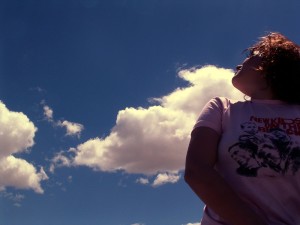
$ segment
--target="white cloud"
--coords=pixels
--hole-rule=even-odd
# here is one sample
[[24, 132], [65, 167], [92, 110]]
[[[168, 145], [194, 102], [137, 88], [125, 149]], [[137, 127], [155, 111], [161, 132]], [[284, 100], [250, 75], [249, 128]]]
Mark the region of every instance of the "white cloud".
[[47, 176], [42, 167], [38, 173], [34, 166], [26, 161], [25, 160], [14, 157], [13, 154], [26, 151], [26, 150], [34, 145], [34, 137], [37, 130], [33, 123], [29, 120], [27, 116], [20, 112], [13, 112], [8, 110], [4, 104], [0, 100], [0, 150], [0, 190], [5, 190], [5, 187], [9, 186], [17, 188], [28, 189], [32, 189], [38, 193], [43, 193], [43, 190], [40, 185], [41, 181], [47, 179]]
[[138, 178], [136, 181], [136, 183], [139, 183], [144, 185], [149, 184], [149, 179], [145, 178]]
[[49, 121], [52, 121], [53, 119], [53, 111], [49, 106], [45, 105], [44, 104], [43, 110], [44, 108], [44, 114], [45, 118]]
[[146, 225], [143, 223], [133, 223], [135, 224], [130, 224], [133, 225]]
[[218, 96], [223, 96], [235, 99], [242, 99], [242, 94], [238, 90], [233, 87], [231, 83], [231, 79], [235, 73], [230, 69], [218, 68], [214, 66], [206, 66], [198, 69], [196, 67], [189, 70], [183, 70], [179, 72], [179, 76], [185, 80], [190, 82], [191, 86], [186, 88], [178, 89], [168, 95], [158, 99], [164, 107], [173, 109], [182, 110], [187, 113], [197, 114], [198, 115], [201, 109], [207, 101], [213, 97]]
[[48, 178], [42, 167], [38, 173], [34, 166], [26, 161], [22, 159], [15, 158], [14, 156], [8, 156], [0, 159], [0, 186], [11, 186], [16, 188], [27, 189], [31, 188], [38, 193], [43, 193], [43, 189], [41, 187], [40, 182]]
[[138, 183], [144, 185], [150, 185], [153, 187], [157, 187], [168, 183], [172, 183], [173, 184], [179, 181], [180, 177], [180, 175], [176, 173], [159, 173], [153, 178], [152, 176], [151, 180], [152, 180], [151, 182], [149, 178], [145, 178], [141, 177], [137, 179], [136, 178], [136, 183]]
[[160, 173], [162, 174], [158, 174], [155, 179], [152, 185], [154, 187], [160, 186], [165, 184], [168, 183], [174, 183], [178, 182], [178, 181], [180, 178], [180, 176], [176, 174]]
[[78, 146], [75, 151], [76, 155], [73, 160], [73, 165], [86, 165], [104, 171], [110, 171], [123, 170], [129, 173], [155, 174], [159, 171], [175, 171], [182, 168], [184, 160], [186, 148], [191, 128], [193, 124], [193, 120], [183, 112], [166, 109], [160, 106], [154, 106], [147, 109], [142, 109], [128, 108], [119, 112], [117, 120], [117, 124], [113, 129], [109, 136], [104, 139], [97, 138], [89, 140]]
[[81, 124], [67, 121], [68, 120], [66, 120], [62, 122], [60, 121], [56, 124], [61, 127], [65, 127], [66, 129], [66, 135], [71, 136], [77, 136], [79, 137], [81, 133], [84, 128], [85, 127]]
[[62, 121], [58, 120], [59, 121], [54, 121], [53, 116], [53, 109], [46, 105], [45, 101], [43, 100], [41, 103], [43, 106], [44, 113], [43, 113], [46, 120], [53, 124], [55, 126], [62, 127], [66, 129], [66, 135], [69, 136], [75, 136], [80, 137], [81, 132], [83, 131], [84, 127], [83, 125], [78, 123], [72, 122], [66, 120]]
[[0, 147], [1, 151], [0, 152], [0, 158], [16, 153], [24, 151], [28, 148], [34, 145], [34, 140], [33, 140], [35, 133], [37, 129], [34, 125], [28, 118], [27, 116], [20, 112], [12, 112], [8, 110], [4, 104], [0, 101]]
[[52, 173], [54, 173], [55, 168], [60, 167], [70, 167], [71, 165], [71, 163], [68, 157], [64, 155], [64, 152], [62, 151], [58, 153], [56, 153], [56, 155], [52, 158], [50, 167], [49, 171]]
[[[131, 173], [150, 175], [156, 175], [160, 173], [155, 183], [159, 184], [166, 180], [174, 182], [177, 178], [175, 174], [184, 168], [185, 156], [190, 136], [190, 133], [199, 113], [206, 102], [213, 97], [218, 96], [223, 96], [240, 99], [242, 95], [232, 87], [231, 82], [233, 71], [228, 69], [218, 68], [214, 66], [207, 66], [198, 69], [194, 68], [190, 70], [183, 70], [179, 72], [179, 76], [186, 81], [190, 82], [190, 86], [183, 88], [178, 88], [168, 95], [154, 99], [159, 104], [145, 108], [126, 108], [118, 113], [116, 124], [112, 129], [110, 134], [104, 138], [96, 138], [88, 140], [72, 149], [74, 155], [64, 158], [69, 162], [65, 165], [82, 166], [87, 166], [97, 170], [106, 171], [115, 171], [120, 170]], [[161, 174], [170, 174], [166, 176]]]

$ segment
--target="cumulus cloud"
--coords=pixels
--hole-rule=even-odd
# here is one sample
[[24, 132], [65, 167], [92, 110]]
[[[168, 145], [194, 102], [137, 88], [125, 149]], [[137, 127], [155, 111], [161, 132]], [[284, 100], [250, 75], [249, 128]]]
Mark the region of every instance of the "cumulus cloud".
[[34, 145], [34, 136], [37, 129], [31, 121], [29, 121], [28, 117], [22, 113], [18, 112], [12, 112], [7, 109], [5, 105], [0, 100], [0, 125], [1, 123], [0, 130], [0, 158], [5, 157], [18, 152], [21, 152]]
[[78, 123], [72, 122], [66, 120], [62, 121], [58, 120], [59, 121], [54, 121], [53, 116], [53, 109], [46, 105], [45, 101], [40, 102], [43, 106], [44, 113], [43, 113], [46, 120], [50, 122], [55, 126], [62, 127], [66, 129], [66, 135], [69, 136], [75, 136], [80, 137], [81, 132], [83, 131], [84, 127], [83, 125]]
[[188, 140], [189, 135], [193, 122], [188, 116], [182, 112], [177, 112], [173, 110], [165, 109], [160, 106], [153, 106], [147, 109], [139, 108], [128, 108], [119, 112], [117, 120], [117, 124], [113, 129], [110, 135], [103, 139], [97, 138], [88, 140], [84, 143], [79, 145], [74, 151], [76, 155], [72, 160], [74, 165], [85, 165], [104, 171], [110, 171], [123, 170], [129, 173], [134, 173], [155, 174], [159, 171], [175, 171], [182, 166], [184, 159], [184, 154]]
[[0, 101], [0, 173], [0, 190], [5, 190], [5, 187], [9, 186], [17, 188], [28, 189], [32, 189], [38, 193], [43, 193], [43, 190], [40, 185], [41, 181], [47, 179], [47, 176], [42, 167], [39, 173], [34, 166], [26, 161], [22, 159], [16, 158], [13, 154], [25, 151], [34, 145], [34, 137], [37, 130], [33, 123], [29, 120], [27, 116], [20, 112], [15, 112], [9, 111], [5, 105]]
[[178, 76], [190, 83], [188, 87], [178, 88], [171, 93], [163, 97], [153, 99], [158, 104], [145, 108], [135, 108], [129, 107], [119, 111], [116, 121], [116, 125], [112, 129], [109, 135], [103, 138], [96, 137], [85, 142], [71, 149], [73, 155], [61, 157], [67, 161], [66, 165], [81, 166], [87, 166], [99, 171], [116, 171], [120, 170], [129, 173], [152, 175], [157, 175], [156, 180], [153, 184], [157, 186], [164, 183], [175, 183], [179, 178], [177, 173], [184, 168], [185, 156], [192, 128], [204, 104], [210, 99], [216, 96], [223, 96], [240, 99], [242, 95], [232, 87], [231, 82], [233, 71], [229, 69], [219, 68], [212, 66], [206, 66], [201, 68], [195, 68], [180, 71]]
[[158, 174], [155, 179], [152, 185], [154, 187], [160, 186], [168, 183], [175, 183], [180, 179], [180, 175], [175, 174], [161, 173], [162, 174]]

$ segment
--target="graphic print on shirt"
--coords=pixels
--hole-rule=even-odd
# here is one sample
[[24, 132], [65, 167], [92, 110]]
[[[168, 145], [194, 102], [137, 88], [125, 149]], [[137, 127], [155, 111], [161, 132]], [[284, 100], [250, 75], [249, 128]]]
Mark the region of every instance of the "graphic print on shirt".
[[268, 175], [280, 174], [284, 175], [288, 174], [295, 175], [300, 168], [300, 145], [294, 141], [290, 135], [295, 135], [300, 136], [300, 118], [295, 119], [271, 118], [259, 118], [251, 116], [249, 120], [241, 124], [240, 126], [242, 133], [239, 137], [237, 142], [229, 147], [228, 151], [233, 159], [237, 162], [238, 166], [236, 172], [240, 175], [254, 177], [258, 175], [259, 170], [263, 169], [272, 172]]

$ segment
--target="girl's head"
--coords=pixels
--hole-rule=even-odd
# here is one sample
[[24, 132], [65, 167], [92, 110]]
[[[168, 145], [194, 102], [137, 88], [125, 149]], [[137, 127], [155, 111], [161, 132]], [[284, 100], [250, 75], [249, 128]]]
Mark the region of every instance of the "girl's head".
[[290, 103], [300, 104], [300, 49], [298, 45], [291, 41], [283, 35], [279, 33], [269, 33], [267, 36], [261, 37], [259, 41], [251, 47], [248, 47], [249, 57], [258, 56], [261, 60], [261, 64], [258, 69], [264, 75], [266, 80], [272, 91], [274, 98]]
[[[272, 32], [265, 36], [261, 37], [257, 43], [247, 49], [249, 56], [244, 63], [248, 61], [255, 61], [255, 68], [252, 68], [257, 72], [256, 74], [264, 78], [262, 82], [259, 77], [255, 80], [262, 83], [259, 88], [263, 91], [263, 87], [271, 93], [269, 97], [274, 99], [278, 99], [289, 103], [300, 104], [300, 47], [280, 33]], [[239, 85], [239, 78], [233, 78], [233, 84], [239, 89], [235, 84]], [[238, 67], [237, 76], [240, 71]], [[245, 94], [249, 94], [244, 92]]]

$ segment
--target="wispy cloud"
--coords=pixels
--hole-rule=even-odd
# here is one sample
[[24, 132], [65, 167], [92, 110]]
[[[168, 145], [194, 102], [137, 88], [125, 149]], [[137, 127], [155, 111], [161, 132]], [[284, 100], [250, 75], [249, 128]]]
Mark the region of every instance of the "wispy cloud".
[[81, 124], [73, 122], [70, 122], [66, 120], [62, 121], [58, 121], [57, 124], [58, 126], [63, 127], [66, 129], [66, 135], [69, 136], [77, 136], [79, 137], [81, 133], [84, 128], [85, 127]]
[[55, 169], [55, 168], [64, 167], [68, 167], [72, 166], [71, 163], [70, 159], [66, 156], [64, 154], [66, 153], [62, 151], [57, 153], [56, 153], [54, 157], [52, 158], [51, 162], [50, 169], [49, 169], [51, 173], [54, 173]]
[[136, 183], [139, 183], [145, 185], [149, 184], [149, 179], [145, 178], [138, 178], [136, 181]]
[[52, 111], [54, 110], [47, 105], [46, 105], [45, 101], [40, 102], [43, 106], [43, 111], [44, 109], [43, 115], [44, 113], [44, 118], [53, 125], [58, 127], [62, 127], [66, 129], [66, 136], [75, 136], [80, 137], [82, 130], [83, 132], [84, 127], [83, 125], [78, 123], [72, 122], [65, 120], [62, 121], [60, 120], [55, 121], [53, 118], [54, 111]]
[[43, 193], [43, 190], [40, 184], [42, 180], [48, 179], [48, 178], [42, 167], [38, 173], [37, 169], [33, 165], [25, 160], [15, 157], [14, 154], [26, 151], [26, 150], [34, 145], [34, 137], [37, 129], [34, 125], [28, 118], [26, 115], [20, 112], [15, 112], [11, 111], [6, 108], [5, 104], [0, 101], [0, 150], [0, 190], [5, 190], [5, 187], [10, 186], [17, 188], [28, 189], [32, 189], [38, 193]]
[[[191, 130], [199, 113], [206, 102], [213, 97], [218, 96], [224, 96], [232, 98], [241, 98], [241, 94], [232, 87], [231, 82], [233, 71], [228, 69], [218, 68], [214, 66], [207, 66], [200, 68], [193, 68], [189, 70], [183, 70], [179, 72], [179, 76], [190, 83], [190, 87], [178, 88], [171, 93], [160, 98], [152, 99], [158, 104], [147, 108], [134, 108], [130, 107], [123, 110], [119, 111], [116, 122], [109, 135], [103, 138], [95, 137], [69, 150], [73, 154], [65, 153], [59, 156], [63, 158], [65, 166], [87, 166], [99, 171], [116, 171], [120, 170], [129, 173], [141, 174], [157, 176], [153, 184], [155, 187], [165, 183], [175, 183], [180, 178], [176, 174], [184, 168], [184, 161]], [[139, 183], [147, 182], [144, 180], [139, 180]], [[53, 165], [55, 168], [55, 159]]]
[[20, 194], [14, 194], [10, 192], [8, 192], [4, 190], [5, 191], [0, 192], [0, 197], [3, 197], [13, 202], [13, 205], [17, 207], [21, 207], [21, 202], [25, 197], [24, 195]]
[[49, 121], [53, 121], [53, 111], [49, 106], [45, 105], [43, 108], [44, 110], [44, 114], [45, 118]]

